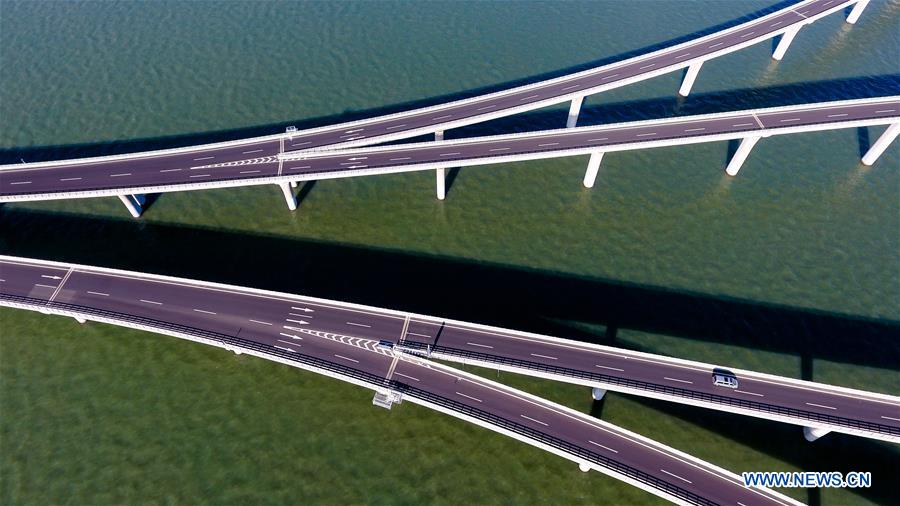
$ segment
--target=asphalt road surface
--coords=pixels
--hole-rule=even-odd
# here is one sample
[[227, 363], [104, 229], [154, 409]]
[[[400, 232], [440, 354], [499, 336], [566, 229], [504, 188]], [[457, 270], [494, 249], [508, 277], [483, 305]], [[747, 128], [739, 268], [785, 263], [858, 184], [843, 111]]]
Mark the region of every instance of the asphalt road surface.
[[[278, 160], [279, 143], [273, 140], [267, 144], [222, 148], [227, 156], [208, 151], [202, 156], [184, 154], [166, 159], [178, 166], [166, 165], [163, 169], [151, 158], [130, 162], [141, 166], [124, 173], [112, 164], [66, 166], [34, 169], [13, 167], [0, 172], [0, 197], [22, 195], [111, 189], [158, 185], [174, 185], [227, 180], [249, 180], [277, 176], [302, 176], [345, 173], [349, 176], [355, 171], [400, 168], [415, 170], [417, 166], [439, 163], [448, 165], [498, 163], [509, 157], [565, 156], [566, 151], [594, 148], [601, 151], [620, 145], [702, 138], [717, 135], [752, 135], [765, 129], [770, 132], [792, 127], [837, 125], [848, 121], [882, 119], [888, 122], [892, 119], [900, 120], [900, 97], [892, 96], [876, 102], [850, 103], [843, 102], [811, 104], [780, 111], [739, 111], [729, 115], [699, 116], [645, 122], [559, 130], [543, 133], [503, 135], [476, 139], [332, 151], [299, 152], [296, 159]], [[226, 162], [220, 160], [239, 157], [246, 159]]]
[[[389, 135], [395, 136], [406, 131], [411, 136], [421, 134], [423, 129], [442, 130], [444, 125], [472, 124], [497, 115], [500, 111], [518, 112], [525, 106], [558, 98], [562, 101], [576, 92], [652, 74], [666, 68], [675, 69], [685, 61], [742, 44], [846, 3], [838, 0], [819, 0], [808, 3], [783, 9], [767, 19], [750, 21], [737, 28], [696, 43], [608, 65], [564, 79], [538, 83], [484, 96], [475, 100], [454, 102], [435, 107], [375, 118], [349, 126], [339, 125], [306, 133], [300, 131], [294, 137], [285, 139], [248, 139], [246, 143], [213, 149], [202, 145], [186, 153], [161, 155], [149, 153], [124, 160], [109, 161], [75, 160], [60, 166], [10, 171], [7, 165], [0, 173], [0, 197], [16, 195], [177, 184], [183, 184], [230, 179], [249, 179], [279, 174], [278, 163], [261, 164], [250, 167], [235, 166], [206, 171], [195, 167], [276, 155], [280, 152], [306, 149], [350, 142], [372, 144]], [[285, 169], [287, 174], [302, 174], [302, 164]], [[327, 167], [327, 171], [339, 171], [341, 167]]]
[[[410, 357], [401, 358], [373, 345], [377, 339], [399, 340], [403, 329], [425, 335], [434, 329], [420, 322], [407, 322], [408, 315], [286, 295], [250, 292], [243, 289], [218, 286], [200, 286], [188, 280], [158, 280], [127, 272], [100, 272], [84, 267], [50, 266], [35, 260], [0, 257], [0, 303], [17, 302], [65, 310], [73, 310], [210, 338], [219, 335], [289, 360], [313, 359], [345, 369], [357, 375], [393, 381], [393, 387], [404, 391], [404, 395], [436, 403], [451, 411], [467, 414], [531, 440], [540, 441], [609, 468], [623, 469], [654, 487], [702, 504], [755, 505], [797, 504], [769, 490], [745, 488], [737, 477], [610, 425], [482, 379]], [[500, 344], [497, 338], [487, 338], [481, 334], [465, 337], [465, 328], [446, 329], [447, 335], [472, 342]]]

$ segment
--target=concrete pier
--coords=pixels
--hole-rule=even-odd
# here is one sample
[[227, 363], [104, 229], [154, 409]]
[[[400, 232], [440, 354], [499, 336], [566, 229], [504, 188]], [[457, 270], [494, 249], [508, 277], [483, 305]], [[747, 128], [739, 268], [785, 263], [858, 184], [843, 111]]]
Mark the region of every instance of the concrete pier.
[[583, 181], [583, 185], [587, 188], [592, 188], [595, 182], [604, 152], [596, 152], [591, 154], [587, 169]]
[[798, 26], [787, 31], [782, 35], [780, 40], [773, 53], [772, 58], [777, 61], [781, 61], [791, 43], [801, 28]]
[[900, 133], [900, 123], [895, 123], [890, 125], [878, 139], [869, 149], [862, 158], [862, 164], [869, 166], [873, 165], [880, 156]]
[[689, 94], [702, 65], [702, 61], [695, 62], [689, 66], [685, 75], [681, 86], [678, 92], [678, 94], [686, 98]]
[[118, 197], [125, 206], [129, 211], [131, 215], [135, 218], [139, 218], [141, 216], [142, 210], [141, 202], [135, 196], [131, 195], [118, 195]]
[[754, 146], [759, 141], [760, 137], [756, 136], [757, 137], [745, 137], [731, 159], [726, 169], [726, 173], [731, 176], [736, 176], [747, 157]]
[[290, 183], [290, 187], [293, 188], [297, 188], [298, 186], [298, 182], [296, 181], [291, 181]]
[[[444, 200], [446, 196], [446, 168], [440, 168], [436, 170], [436, 186], [437, 198], [440, 200]], [[442, 141], [444, 138], [444, 131], [435, 131], [435, 141]]]
[[819, 428], [805, 427], [803, 429], [804, 437], [807, 441], [812, 442], [825, 435], [829, 433], [831, 430]]
[[86, 323], [86, 319], [77, 316], [73, 318], [80, 324], [82, 324]]
[[850, 24], [855, 24], [868, 4], [870, 0], [861, 0], [856, 3], [850, 13], [846, 19], [846, 22]]
[[572, 99], [568, 115], [566, 126], [567, 128], [571, 128], [575, 127], [579, 116], [583, 101], [584, 97], [583, 96], [579, 96]]
[[598, 387], [593, 387], [592, 390], [591, 394], [593, 399], [596, 400], [600, 400], [605, 396], [606, 390]]
[[581, 472], [586, 472], [590, 471], [591, 468], [589, 464], [585, 463], [580, 463], [579, 466], [579, 470], [583, 471]]
[[297, 207], [297, 202], [289, 183], [285, 182], [286, 183], [278, 183], [283, 193], [285, 200], [290, 211], [294, 211]]

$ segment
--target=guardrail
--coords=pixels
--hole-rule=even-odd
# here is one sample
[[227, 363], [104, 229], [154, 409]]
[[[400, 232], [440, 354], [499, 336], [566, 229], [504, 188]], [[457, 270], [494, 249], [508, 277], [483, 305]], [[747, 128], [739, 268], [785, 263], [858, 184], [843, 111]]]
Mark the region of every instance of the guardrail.
[[137, 324], [190, 335], [209, 340], [217, 341], [225, 345], [242, 348], [303, 364], [372, 385], [376, 389], [391, 389], [414, 398], [449, 409], [536, 441], [591, 462], [697, 506], [717, 506], [715, 502], [633, 467], [551, 435], [480, 409], [469, 406], [457, 401], [399, 381], [355, 369], [349, 366], [332, 362], [297, 352], [290, 352], [238, 337], [198, 328], [135, 315], [74, 304], [54, 302], [23, 296], [0, 293], [0, 300], [42, 308], [50, 311], [57, 309]]
[[887, 425], [781, 406], [755, 401], [734, 398], [639, 380], [629, 379], [591, 371], [585, 371], [531, 361], [448, 347], [440, 345], [433, 346], [404, 339], [401, 349], [408, 348], [410, 352], [419, 355], [428, 355], [436, 353], [448, 356], [527, 369], [574, 378], [589, 380], [611, 385], [642, 390], [656, 393], [712, 403], [777, 415], [872, 432], [892, 436], [900, 436], [900, 428]]

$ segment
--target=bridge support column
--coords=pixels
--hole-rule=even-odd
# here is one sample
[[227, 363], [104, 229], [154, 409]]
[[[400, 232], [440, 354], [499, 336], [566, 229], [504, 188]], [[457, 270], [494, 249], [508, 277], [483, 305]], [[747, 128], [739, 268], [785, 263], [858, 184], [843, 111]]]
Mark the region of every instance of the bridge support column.
[[688, 68], [683, 80], [682, 84], [678, 92], [680, 96], [686, 97], [688, 96], [702, 65], [702, 61], [691, 64]]
[[293, 188], [297, 188], [298, 186], [298, 182], [296, 181], [291, 181], [290, 183], [290, 187]]
[[583, 181], [583, 185], [587, 188], [592, 188], [595, 182], [596, 177], [598, 173], [600, 164], [604, 153], [602, 152], [593, 152], [591, 155]]
[[80, 324], [82, 324], [86, 323], [86, 319], [77, 316], [73, 318]]
[[589, 472], [591, 468], [589, 464], [585, 463], [580, 463], [579, 465], [579, 469], [583, 472]]
[[137, 196], [131, 195], [118, 195], [118, 197], [128, 210], [133, 217], [137, 218], [141, 216], [142, 209], [140, 200], [138, 200]]
[[787, 31], [782, 35], [780, 40], [773, 53], [772, 58], [777, 61], [781, 61], [790, 45], [800, 29], [800, 25]]
[[846, 22], [850, 24], [855, 24], [868, 4], [870, 0], [861, 0], [856, 3], [850, 13], [846, 19]]
[[572, 99], [568, 115], [566, 126], [567, 128], [571, 128], [575, 127], [579, 116], [581, 107], [583, 102], [584, 96], [579, 96]]
[[804, 437], [807, 441], [812, 442], [829, 433], [831, 430], [820, 428], [804, 427], [803, 429]]
[[[446, 168], [440, 168], [436, 170], [436, 188], [437, 198], [440, 200], [444, 200], [446, 195]], [[435, 131], [435, 141], [442, 141], [444, 138], [444, 131]]]
[[862, 158], [862, 163], [868, 166], [872, 166], [875, 162], [891, 143], [900, 133], [900, 123], [895, 123], [890, 125], [887, 129], [869, 149]]
[[286, 183], [278, 183], [282, 191], [288, 207], [290, 211], [296, 210], [297, 206], [297, 202], [289, 183], [285, 182]]
[[759, 141], [760, 137], [745, 137], [731, 159], [726, 169], [726, 173], [731, 176], [736, 176], [751, 150], [758, 141]]
[[597, 387], [593, 387], [591, 393], [592, 399], [595, 400], [601, 400], [605, 395], [607, 391], [604, 389]]

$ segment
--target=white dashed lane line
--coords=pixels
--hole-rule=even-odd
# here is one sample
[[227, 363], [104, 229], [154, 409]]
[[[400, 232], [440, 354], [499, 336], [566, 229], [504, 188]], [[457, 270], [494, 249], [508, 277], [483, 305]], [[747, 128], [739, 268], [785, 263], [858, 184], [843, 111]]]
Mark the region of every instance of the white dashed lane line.
[[587, 441], [592, 444], [605, 449], [609, 451], [614, 453], [618, 453], [618, 451], [616, 450], [591, 440]]
[[672, 381], [684, 383], [689, 384], [693, 384], [693, 382], [691, 381], [680, 379], [673, 378], [669, 377], [664, 377], [664, 379]]
[[402, 373], [396, 372], [393, 374], [400, 376], [402, 376], [411, 380], [418, 382], [420, 381], [419, 379]]
[[337, 354], [334, 355], [334, 356], [342, 359], [356, 363], [359, 363], [359, 360], [358, 360], [341, 355]]
[[613, 370], [621, 372], [624, 372], [624, 369], [619, 368], [615, 367], [606, 366], [602, 365], [596, 365], [596, 367], [606, 369]]
[[211, 311], [199, 309], [194, 308], [193, 311], [206, 314], [216, 315], [217, 313]]
[[531, 353], [530, 355], [535, 357], [548, 359], [552, 360], [556, 360], [559, 358], [550, 356], [539, 354]]
[[663, 469], [660, 469], [660, 471], [666, 474], [676, 478], [690, 484], [692, 482], [682, 477], [670, 472]]
[[480, 403], [483, 402], [482, 400], [468, 395], [460, 392], [455, 392], [456, 394], [469, 399]]
[[837, 408], [835, 407], [824, 405], [813, 403], [806, 402], [807, 405], [826, 409], [836, 410]]
[[99, 296], [109, 296], [109, 294], [107, 293], [91, 291], [87, 291], [86, 293]]
[[273, 324], [269, 322], [266, 322], [257, 320], [249, 319], [249, 321], [254, 323], [271, 326]]
[[108, 177], [121, 177], [133, 175], [130, 173], [118, 173], [116, 174], [112, 174]]
[[204, 157], [195, 158], [192, 160], [197, 161], [206, 160], [216, 158], [213, 156], [208, 156]]
[[746, 391], [736, 389], [735, 392], [744, 394], [749, 395], [763, 397], [765, 396], [762, 394]]
[[362, 324], [358, 323], [350, 322], [346, 322], [346, 324], [354, 326], [364, 327], [367, 328], [371, 328], [371, 325]]
[[545, 422], [532, 418], [521, 413], [520, 417], [524, 418], [531, 421], [545, 426], [549, 426], [549, 424]]
[[142, 299], [139, 299], [140, 302], [157, 305], [162, 305], [162, 302], [155, 301]]
[[485, 345], [476, 343], [468, 342], [466, 344], [471, 346], [480, 347], [491, 349], [493, 349], [493, 346]]

